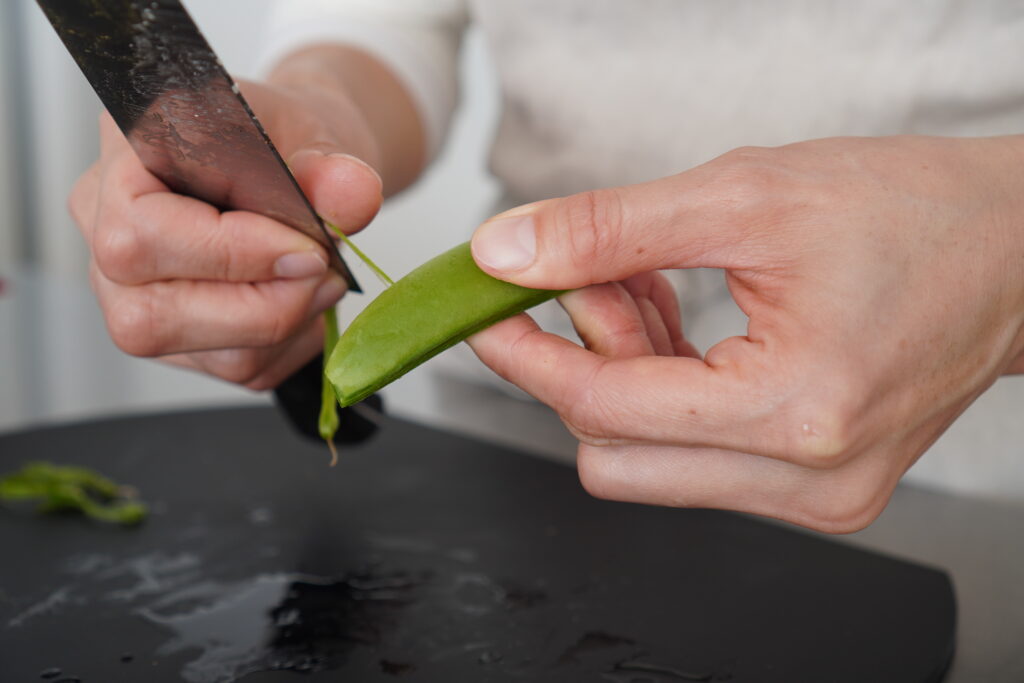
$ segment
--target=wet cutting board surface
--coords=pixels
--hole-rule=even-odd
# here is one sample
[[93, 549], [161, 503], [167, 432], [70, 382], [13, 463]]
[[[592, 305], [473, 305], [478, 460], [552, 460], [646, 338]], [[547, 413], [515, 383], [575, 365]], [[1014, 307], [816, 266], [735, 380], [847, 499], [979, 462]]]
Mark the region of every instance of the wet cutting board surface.
[[652, 508], [593, 500], [580, 488], [574, 471], [518, 453], [391, 419], [371, 442], [342, 451], [341, 464], [330, 470], [324, 449], [293, 436], [273, 409], [247, 408], [113, 420], [0, 436], [0, 471], [33, 459], [93, 466], [117, 480], [136, 485], [155, 512], [140, 529], [113, 528], [70, 517], [38, 517], [25, 510], [0, 510], [0, 681], [80, 679], [81, 683], [156, 681], [273, 683], [279, 681], [526, 681], [656, 683], [683, 681], [906, 683], [939, 681], [953, 651], [956, 607], [945, 573], [808, 536], [801, 532], [724, 512]]

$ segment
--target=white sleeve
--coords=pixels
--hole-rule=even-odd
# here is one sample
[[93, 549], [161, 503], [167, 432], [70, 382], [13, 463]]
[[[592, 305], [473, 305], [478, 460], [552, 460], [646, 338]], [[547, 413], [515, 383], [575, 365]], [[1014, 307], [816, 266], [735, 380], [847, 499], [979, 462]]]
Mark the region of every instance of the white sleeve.
[[266, 39], [261, 50], [260, 73], [265, 74], [285, 55], [305, 45], [321, 42], [340, 42], [366, 50], [388, 65], [407, 88], [416, 106], [427, 133], [428, 158], [433, 158], [441, 147], [458, 98], [457, 59], [462, 35], [469, 18], [465, 0], [276, 0], [267, 16]]

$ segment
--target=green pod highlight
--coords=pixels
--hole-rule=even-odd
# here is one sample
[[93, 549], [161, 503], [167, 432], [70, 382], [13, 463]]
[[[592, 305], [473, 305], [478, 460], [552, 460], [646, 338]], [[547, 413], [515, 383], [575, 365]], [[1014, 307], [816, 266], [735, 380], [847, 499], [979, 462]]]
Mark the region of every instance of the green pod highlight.
[[348, 406], [357, 403], [431, 358], [473, 334], [511, 316], [564, 293], [560, 290], [544, 290], [525, 288], [496, 279], [480, 270], [473, 259], [468, 241], [423, 264], [385, 290], [362, 311], [339, 338], [326, 364], [325, 373], [341, 405]]

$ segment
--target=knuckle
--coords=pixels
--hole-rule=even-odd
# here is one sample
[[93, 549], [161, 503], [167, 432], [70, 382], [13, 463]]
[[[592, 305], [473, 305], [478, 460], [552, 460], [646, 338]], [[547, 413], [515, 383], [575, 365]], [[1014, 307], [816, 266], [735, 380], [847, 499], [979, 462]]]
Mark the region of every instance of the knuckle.
[[82, 232], [87, 226], [88, 218], [85, 213], [84, 201], [82, 195], [81, 180], [77, 181], [68, 197], [66, 205], [66, 210], [76, 225]]
[[197, 210], [190, 214], [191, 221], [190, 234], [194, 235], [197, 247], [205, 256], [204, 261], [210, 262], [211, 274], [222, 281], [240, 281], [244, 272], [244, 264], [242, 259], [238, 258], [238, 249], [231, 248], [231, 237], [245, 234], [244, 226], [245, 214], [241, 212], [230, 212], [219, 214], [212, 211]]
[[290, 339], [311, 319], [310, 314], [316, 291], [315, 287], [307, 283], [289, 282], [291, 283], [245, 283], [234, 285], [238, 290], [247, 293], [241, 302], [247, 311], [244, 324], [246, 342], [243, 346], [247, 348], [255, 348], [275, 346]]
[[750, 147], [742, 147], [733, 150], [720, 157], [718, 170], [713, 188], [715, 195], [732, 206], [734, 210], [742, 216], [755, 213], [760, 214], [768, 202], [781, 200], [786, 196], [782, 191], [783, 178], [778, 165], [776, 151], [768, 148]]
[[[245, 258], [241, 256], [237, 244], [239, 236], [246, 236], [246, 213], [239, 211], [218, 212], [213, 207], [197, 206], [182, 214], [181, 219], [187, 222], [187, 232], [190, 239], [189, 252], [195, 256], [194, 261], [203, 263], [203, 269], [208, 270], [211, 279], [227, 282], [242, 282], [245, 269]], [[237, 246], [232, 249], [232, 239]]]
[[601, 444], [600, 430], [602, 422], [595, 405], [593, 393], [589, 388], [581, 387], [574, 391], [567, 401], [565, 409], [561, 417], [566, 426], [575, 437], [584, 444], [597, 445]]
[[98, 267], [108, 279], [124, 284], [133, 284], [139, 281], [140, 270], [147, 257], [139, 231], [129, 223], [105, 218], [97, 223], [93, 241], [93, 252]]
[[582, 487], [590, 495], [595, 498], [609, 500], [614, 498], [615, 484], [605, 464], [607, 460], [598, 456], [598, 450], [584, 445], [579, 448], [577, 459], [577, 472]]
[[859, 411], [848, 397], [836, 395], [797, 412], [800, 417], [788, 426], [791, 437], [789, 451], [793, 460], [801, 465], [817, 469], [835, 469], [850, 460], [858, 445], [857, 430]]
[[106, 307], [105, 316], [109, 334], [118, 348], [130, 355], [141, 357], [154, 357], [163, 353], [162, 344], [156, 329], [152, 305], [147, 298], [128, 298], [122, 297], [121, 300]]
[[576, 387], [568, 389], [569, 393], [564, 403], [565, 407], [562, 416], [562, 420], [573, 435], [584, 444], [597, 447], [610, 445], [621, 441], [621, 436], [617, 434], [616, 427], [622, 419], [623, 408], [607, 396], [607, 392], [600, 390], [596, 372], [590, 379]]
[[570, 196], [559, 203], [555, 219], [556, 238], [564, 242], [567, 257], [573, 266], [589, 270], [595, 265], [595, 259], [607, 254], [616, 253], [623, 241], [623, 210], [621, 198], [613, 188], [585, 192]]
[[292, 310], [282, 309], [267, 319], [267, 324], [262, 328], [257, 345], [267, 347], [283, 343], [293, 336], [303, 321], [303, 318], [298, 310]]
[[265, 332], [265, 337], [262, 342], [261, 346], [270, 346], [282, 343], [290, 337], [296, 325], [292, 320], [292, 316], [285, 314], [271, 317]]
[[816, 469], [830, 469], [840, 466], [846, 460], [848, 446], [843, 429], [830, 416], [818, 415], [796, 426], [799, 432], [790, 451], [793, 459], [798, 464]]
[[769, 147], [750, 145], [744, 145], [728, 151], [721, 156], [721, 159], [733, 165], [762, 165], [771, 162], [775, 155], [776, 150]]
[[96, 173], [95, 164], [76, 180], [67, 199], [67, 210], [78, 227], [84, 231], [90, 224], [94, 217], [88, 215], [89, 207], [93, 205], [93, 200], [97, 190], [95, 178]]
[[629, 348], [629, 346], [638, 340], [648, 340], [648, 332], [643, 320], [635, 320], [621, 321], [613, 327], [607, 331], [608, 336], [607, 341], [612, 348]]

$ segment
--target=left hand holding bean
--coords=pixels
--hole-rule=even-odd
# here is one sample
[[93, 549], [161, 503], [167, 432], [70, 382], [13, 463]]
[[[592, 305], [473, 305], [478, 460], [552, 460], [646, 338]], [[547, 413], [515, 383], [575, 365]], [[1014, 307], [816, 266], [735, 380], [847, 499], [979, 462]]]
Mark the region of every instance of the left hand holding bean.
[[[496, 372], [552, 407], [580, 440], [578, 467], [583, 485], [596, 496], [636, 502], [732, 509], [770, 516], [829, 532], [849, 532], [867, 525], [882, 511], [900, 477], [970, 404], [1002, 374], [1024, 370], [1024, 136], [980, 139], [910, 137], [826, 139], [771, 149], [740, 148], [693, 170], [643, 184], [604, 190], [522, 206], [486, 222], [472, 241], [477, 264], [492, 275], [523, 286], [556, 289], [584, 288], [561, 298], [587, 348], [540, 330], [525, 314], [474, 335], [470, 342], [479, 357]], [[655, 270], [694, 267], [723, 268], [732, 297], [749, 318], [747, 335], [722, 340], [701, 357], [685, 339], [672, 292]]]

